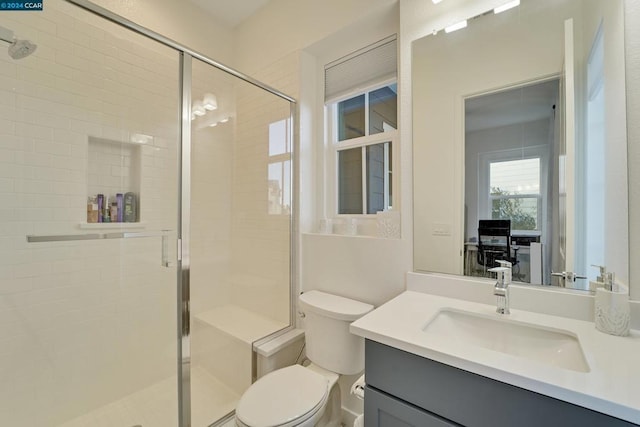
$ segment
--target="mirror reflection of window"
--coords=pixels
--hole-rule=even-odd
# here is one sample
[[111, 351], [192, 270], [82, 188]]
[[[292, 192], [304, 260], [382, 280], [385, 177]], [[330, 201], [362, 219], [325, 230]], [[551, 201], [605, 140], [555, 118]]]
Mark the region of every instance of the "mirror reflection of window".
[[290, 214], [291, 208], [291, 151], [290, 120], [286, 119], [269, 124], [269, 161], [267, 174], [268, 184], [268, 213], [271, 215], [277, 215]]
[[491, 219], [510, 219], [512, 231], [540, 231], [540, 217], [542, 200], [540, 190], [540, 157], [536, 158], [495, 162], [489, 164], [489, 189], [490, 215]]

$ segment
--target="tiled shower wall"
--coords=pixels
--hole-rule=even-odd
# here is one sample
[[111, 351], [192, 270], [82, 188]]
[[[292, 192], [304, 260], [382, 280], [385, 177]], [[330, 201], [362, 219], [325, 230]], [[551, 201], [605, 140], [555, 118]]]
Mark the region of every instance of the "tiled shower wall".
[[[175, 269], [161, 267], [161, 238], [120, 239], [57, 243], [27, 243], [25, 235], [81, 234], [80, 224], [86, 221], [88, 162], [87, 147], [89, 136], [128, 143], [131, 133], [152, 135], [154, 142], [141, 147], [140, 195], [141, 217], [148, 231], [176, 228], [176, 149], [178, 125], [178, 55], [59, 0], [48, 0], [44, 12], [2, 12], [0, 25], [14, 30], [17, 37], [30, 39], [39, 45], [34, 55], [15, 61], [0, 51], [0, 245], [0, 419], [3, 425], [26, 426], [56, 424], [175, 373]], [[100, 233], [115, 230], [91, 230]]]

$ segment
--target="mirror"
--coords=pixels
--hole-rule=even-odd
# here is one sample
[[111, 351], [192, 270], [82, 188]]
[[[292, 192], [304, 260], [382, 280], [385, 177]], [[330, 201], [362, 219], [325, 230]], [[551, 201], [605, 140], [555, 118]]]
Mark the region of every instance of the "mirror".
[[414, 217], [414, 270], [486, 277], [499, 259], [511, 261], [514, 281], [587, 289], [600, 273], [597, 264], [616, 274], [616, 283], [628, 284], [628, 240], [627, 155], [624, 52], [623, 0], [521, 0], [520, 5], [498, 14], [491, 10], [467, 20], [467, 27], [453, 32], [440, 31], [412, 42]]

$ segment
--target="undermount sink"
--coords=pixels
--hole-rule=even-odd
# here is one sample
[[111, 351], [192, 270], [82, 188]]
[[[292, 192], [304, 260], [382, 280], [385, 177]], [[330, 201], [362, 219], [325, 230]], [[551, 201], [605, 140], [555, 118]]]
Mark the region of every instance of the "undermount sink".
[[504, 317], [499, 318], [475, 313], [450, 309], [443, 309], [422, 329], [426, 333], [446, 337], [448, 341], [453, 341], [463, 345], [471, 345], [488, 349], [570, 370], [581, 372], [589, 372], [590, 370], [578, 338], [569, 332], [555, 329], [549, 329], [535, 325], [514, 321]]

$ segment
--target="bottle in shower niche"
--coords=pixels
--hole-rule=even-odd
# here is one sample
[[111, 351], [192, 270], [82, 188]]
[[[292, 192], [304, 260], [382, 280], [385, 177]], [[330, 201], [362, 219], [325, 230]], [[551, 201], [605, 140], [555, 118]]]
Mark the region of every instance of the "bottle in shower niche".
[[123, 215], [124, 219], [124, 222], [137, 222], [137, 202], [136, 195], [132, 192], [128, 192], [124, 194], [124, 211]]
[[99, 214], [98, 213], [98, 208], [97, 197], [93, 196], [95, 197], [88, 197], [87, 204], [87, 223], [97, 223], [98, 221]]
[[118, 222], [117, 216], [118, 213], [117, 202], [113, 201], [114, 202], [111, 202], [109, 210], [110, 220], [112, 223]]
[[103, 223], [109, 223], [111, 222], [109, 206], [110, 206], [109, 198], [107, 195], [104, 199], [103, 203], [102, 220]]
[[117, 193], [116, 196], [116, 203], [117, 215], [116, 222], [124, 222], [124, 195], [121, 193]]
[[98, 215], [98, 223], [102, 223], [103, 222], [104, 202], [105, 202], [103, 194], [99, 194], [97, 195]]

